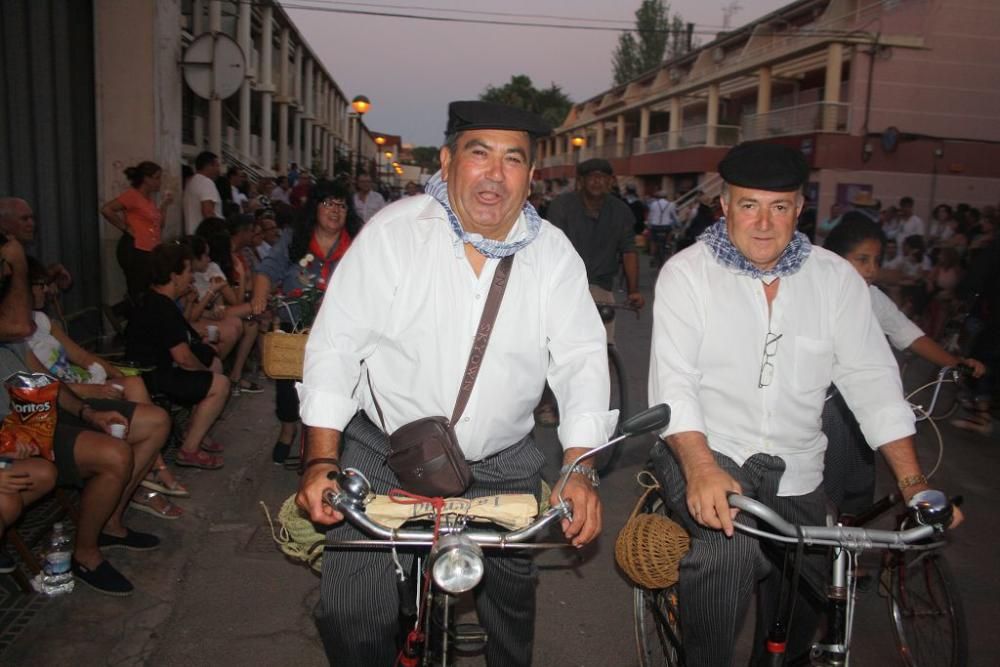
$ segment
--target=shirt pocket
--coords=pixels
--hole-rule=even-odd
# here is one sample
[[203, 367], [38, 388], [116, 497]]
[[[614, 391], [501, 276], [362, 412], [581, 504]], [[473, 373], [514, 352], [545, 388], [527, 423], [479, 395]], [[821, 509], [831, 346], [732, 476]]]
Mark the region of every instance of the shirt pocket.
[[833, 345], [832, 341], [801, 336], [795, 336], [795, 369], [794, 384], [797, 389], [807, 392], [826, 388], [831, 383], [833, 362]]

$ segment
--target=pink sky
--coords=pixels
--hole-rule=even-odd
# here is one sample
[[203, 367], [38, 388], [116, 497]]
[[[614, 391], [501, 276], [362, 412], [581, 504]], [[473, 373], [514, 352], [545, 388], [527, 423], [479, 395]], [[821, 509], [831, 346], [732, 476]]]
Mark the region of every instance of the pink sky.
[[[611, 31], [583, 31], [456, 23], [444, 23], [375, 16], [362, 16], [286, 8], [296, 25], [349, 99], [360, 93], [369, 97], [373, 104], [364, 121], [374, 130], [403, 136], [403, 142], [419, 145], [437, 145], [442, 141], [448, 101], [475, 98], [489, 85], [503, 85], [515, 74], [527, 74], [539, 88], [556, 82], [575, 101], [582, 101], [608, 88], [612, 82], [612, 56], [620, 33]], [[510, 0], [501, 4], [478, 0], [364, 0], [398, 7], [392, 8], [317, 2], [313, 0], [287, 0], [286, 5], [323, 5], [392, 13], [457, 16], [425, 8], [440, 8], [617, 20], [632, 24], [640, 0]], [[721, 31], [724, 9], [732, 0], [672, 0], [671, 11], [696, 24], [696, 31]], [[730, 26], [737, 27], [789, 3], [779, 0], [737, 0], [742, 9], [735, 13]], [[471, 18], [543, 23], [541, 18], [527, 19], [508, 16], [465, 15]], [[702, 43], [712, 40], [712, 35], [700, 34]], [[559, 19], [543, 19], [558, 24]]]

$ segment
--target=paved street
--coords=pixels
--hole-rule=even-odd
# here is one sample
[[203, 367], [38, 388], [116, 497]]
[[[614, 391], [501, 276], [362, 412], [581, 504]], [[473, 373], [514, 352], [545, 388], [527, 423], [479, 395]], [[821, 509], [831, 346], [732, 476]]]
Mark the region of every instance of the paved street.
[[[277, 433], [271, 391], [234, 400], [215, 434], [227, 445], [225, 469], [215, 472], [181, 470], [194, 496], [181, 502], [188, 515], [172, 523], [134, 512], [127, 519], [133, 527], [162, 535], [164, 548], [149, 554], [112, 552], [111, 559], [136, 584], [136, 593], [129, 599], [108, 598], [79, 585], [72, 595], [47, 602], [0, 660], [4, 665], [321, 665], [324, 659], [310, 616], [318, 592], [318, 578], [303, 566], [288, 562], [271, 542], [261, 501], [275, 514], [282, 501], [293, 492], [298, 477], [270, 463], [270, 450]], [[601, 540], [581, 553], [549, 552], [538, 558], [541, 572], [535, 651], [536, 665], [635, 665], [630, 588], [613, 566], [614, 539], [637, 497], [635, 475], [645, 459], [650, 439], [631, 441], [602, 487], [606, 528]], [[991, 640], [999, 575], [994, 564], [1000, 560], [1000, 514], [988, 508], [999, 469], [996, 453], [997, 440], [964, 435], [945, 425], [945, 460], [937, 480], [950, 493], [964, 493], [968, 523], [955, 537], [948, 557], [962, 587], [973, 665], [1000, 665], [1000, 651]], [[649, 306], [639, 320], [620, 312], [617, 341], [628, 368], [633, 409], [645, 403], [651, 312]], [[885, 602], [872, 594], [859, 612], [854, 665], [895, 664]], [[553, 429], [539, 432], [539, 440], [550, 453], [550, 473], [558, 463]], [[643, 275], [643, 288], [651, 305], [651, 274]], [[467, 659], [461, 665], [483, 665], [479, 659]]]

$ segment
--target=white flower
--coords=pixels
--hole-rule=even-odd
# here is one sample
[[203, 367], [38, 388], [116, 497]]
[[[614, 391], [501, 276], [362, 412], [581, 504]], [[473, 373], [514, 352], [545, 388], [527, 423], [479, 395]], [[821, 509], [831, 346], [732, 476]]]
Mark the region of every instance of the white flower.
[[305, 269], [315, 258], [311, 253], [307, 253], [299, 262], [299, 265]]

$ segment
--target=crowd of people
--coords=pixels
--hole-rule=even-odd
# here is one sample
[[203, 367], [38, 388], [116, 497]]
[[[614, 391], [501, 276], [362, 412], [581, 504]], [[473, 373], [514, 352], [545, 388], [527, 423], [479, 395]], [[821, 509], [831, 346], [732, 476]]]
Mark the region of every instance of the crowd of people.
[[[670, 404], [673, 418], [651, 453], [668, 502], [697, 545], [681, 563], [686, 647], [691, 665], [729, 664], [737, 627], [758, 579], [766, 600], [781, 587], [755, 540], [734, 533], [726, 492], [739, 491], [762, 498], [790, 519], [822, 524], [826, 498], [867, 494], [830, 479], [846, 464], [830, 461], [826, 443], [848, 458], [850, 447], [883, 453], [905, 498], [928, 488], [913, 450], [913, 414], [902, 397], [898, 369], [884, 337], [941, 365], [967, 364], [984, 384], [996, 369], [996, 209], [938, 206], [930, 225], [914, 215], [911, 197], [885, 212], [866, 194], [820, 223], [803, 212], [808, 167], [798, 151], [771, 144], [741, 144], [718, 167], [725, 184], [715, 199], [699, 191], [681, 208], [661, 191], [644, 200], [632, 186], [617, 194], [612, 166], [600, 158], [579, 164], [577, 189], [549, 199], [531, 191], [535, 144], [550, 128], [533, 114], [488, 102], [452, 103], [439, 173], [389, 205], [367, 174], [318, 179], [293, 163], [284, 175], [254, 181], [210, 152], [198, 154], [181, 196], [184, 235], [165, 239], [164, 222], [174, 196], [161, 190], [162, 167], [147, 161], [125, 170], [131, 187], [101, 207], [103, 217], [123, 233], [117, 249], [130, 304], [124, 357], [142, 373], [135, 377], [78, 345], [44, 310], [50, 298], [73, 281], [62, 265], [45, 266], [26, 255], [36, 232], [29, 202], [0, 198], [3, 274], [0, 307], [0, 374], [33, 369], [61, 381], [54, 464], [19, 444], [12, 466], [0, 471], [0, 532], [57, 483], [81, 486], [81, 510], [72, 564], [76, 578], [104, 593], [127, 596], [134, 587], [103, 555], [101, 548], [156, 549], [159, 539], [126, 528], [123, 514], [129, 506], [168, 520], [184, 515], [172, 499], [190, 494], [160, 456], [172, 427], [165, 405], [187, 409], [176, 466], [221, 469], [226, 447], [211, 431], [231, 397], [263, 390], [256, 373], [262, 331], [297, 329], [307, 303], [280, 299], [308, 288], [324, 298], [307, 343], [303, 382], [275, 381], [275, 415], [280, 427], [271, 459], [302, 471], [297, 502], [316, 524], [337, 525], [343, 518], [321, 500], [343, 465], [361, 469], [381, 494], [401, 483], [387, 461], [390, 432], [433, 414], [451, 414], [490, 287], [500, 266], [509, 269], [485, 354], [481, 350], [463, 417], [450, 427], [474, 475], [466, 496], [538, 491], [543, 457], [534, 442], [535, 409], [546, 387], [559, 406], [558, 425], [573, 516], [561, 526], [569, 542], [581, 548], [601, 533], [602, 519], [596, 472], [575, 457], [610, 438], [618, 416], [610, 410], [606, 345], [614, 331], [603, 326], [594, 303], [613, 302], [620, 267], [628, 304], [642, 309], [636, 236], [648, 236], [659, 271], [656, 285], [649, 388], [650, 402]], [[340, 664], [392, 664], [398, 634], [397, 563], [386, 552], [326, 551], [316, 621], [329, 656]], [[527, 665], [531, 660], [536, 570], [529, 556], [491, 553], [476, 606], [491, 638], [486, 650], [489, 665]], [[962, 357], [933, 343], [963, 298], [978, 293], [971, 311], [981, 321], [980, 349]], [[820, 425], [831, 386], [840, 393], [855, 440], [822, 434]], [[958, 426], [988, 432], [990, 386], [980, 384], [973, 412]], [[813, 626], [803, 621], [791, 643], [800, 652]], [[356, 531], [341, 524], [330, 533], [344, 539]]]

